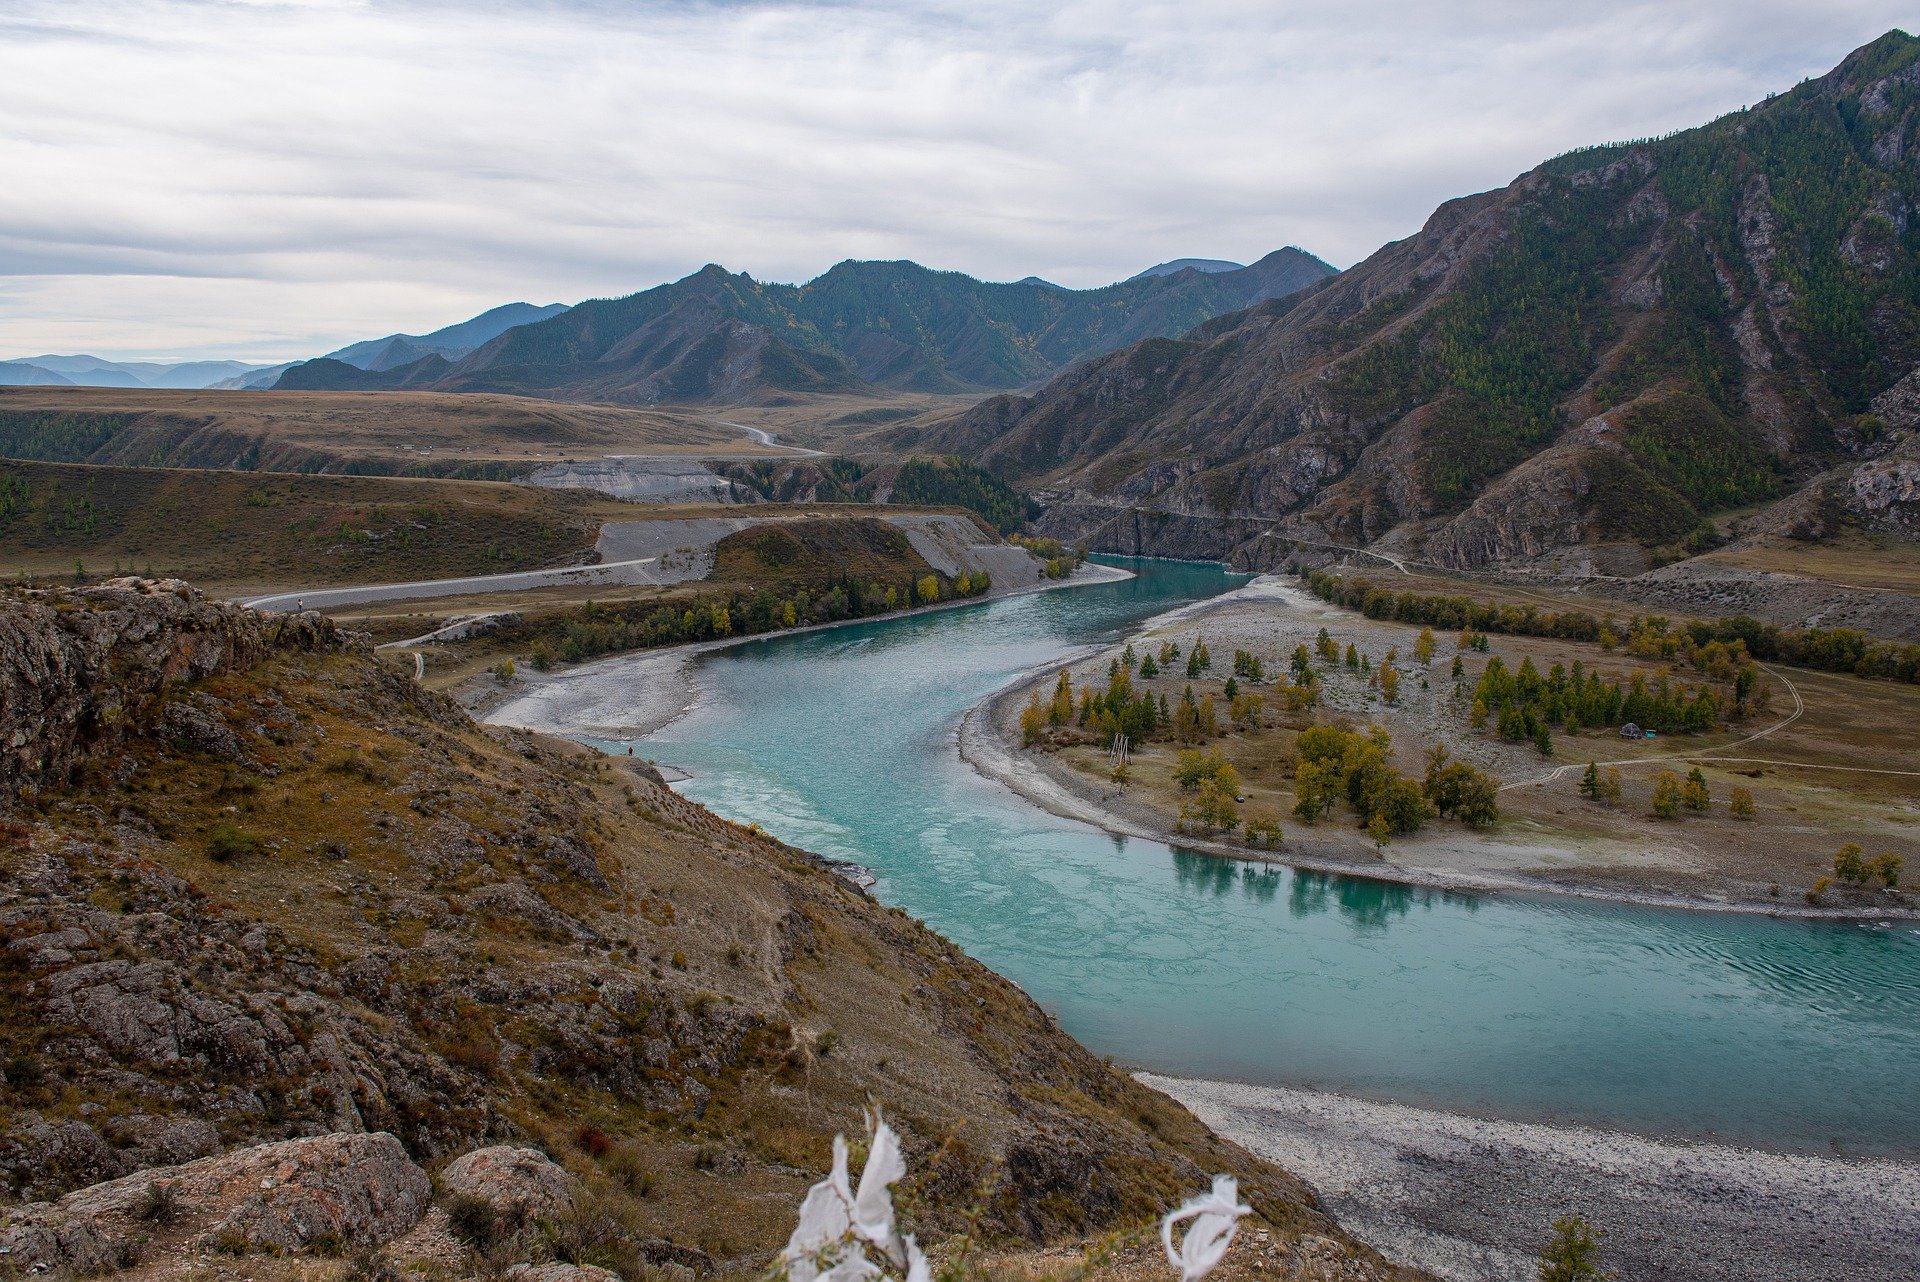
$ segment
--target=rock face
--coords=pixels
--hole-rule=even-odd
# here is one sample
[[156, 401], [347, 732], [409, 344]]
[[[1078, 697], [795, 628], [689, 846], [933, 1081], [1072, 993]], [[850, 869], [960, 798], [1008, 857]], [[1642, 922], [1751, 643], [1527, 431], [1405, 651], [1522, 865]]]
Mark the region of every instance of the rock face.
[[441, 1173], [441, 1185], [449, 1194], [475, 1198], [485, 1202], [500, 1215], [538, 1219], [571, 1209], [579, 1189], [579, 1181], [536, 1149], [508, 1146], [495, 1146], [476, 1150], [453, 1160]]
[[338, 647], [341, 635], [331, 621], [317, 615], [264, 615], [212, 601], [182, 582], [120, 579], [102, 587], [59, 593], [20, 591], [0, 611], [0, 708], [0, 804], [23, 788], [64, 783], [80, 759], [165, 715], [172, 732], [215, 749], [230, 750], [237, 745], [219, 737], [203, 713], [187, 705], [168, 705], [162, 695], [171, 686], [219, 673], [249, 668], [277, 649]]
[[[1445, 203], [1419, 232], [1311, 289], [1202, 324], [1178, 340], [1152, 340], [1070, 368], [1033, 395], [997, 396], [945, 421], [904, 424], [887, 434], [895, 449], [965, 456], [1044, 502], [1039, 530], [1108, 551], [1213, 557], [1258, 570], [1329, 557], [1283, 537], [1352, 547], [1379, 541], [1463, 568], [1619, 541], [1652, 550], [1680, 547], [1708, 515], [1787, 495], [1819, 473], [1875, 456], [1920, 417], [1920, 355], [1920, 318], [1910, 226], [1920, 193], [1909, 141], [1920, 118], [1912, 86], [1920, 41], [1895, 31], [1849, 56], [1835, 71], [1742, 113], [1658, 142], [1587, 149], [1546, 163], [1505, 188]], [[1911, 511], [1911, 469], [1889, 461], [1856, 477], [1854, 507], [1883, 529], [1907, 528], [1882, 513]], [[1844, 209], [1818, 205], [1799, 176], [1808, 164], [1833, 177], [1821, 194], [1847, 191]], [[1855, 317], [1841, 337], [1828, 306]]]
[[65, 1267], [81, 1274], [131, 1262], [139, 1236], [164, 1234], [204, 1246], [295, 1251], [323, 1241], [345, 1246], [376, 1247], [408, 1231], [424, 1214], [432, 1198], [430, 1182], [393, 1135], [381, 1133], [327, 1135], [258, 1146], [173, 1167], [150, 1170], [75, 1191], [53, 1203], [33, 1203], [9, 1213], [0, 1227], [0, 1251], [12, 1267], [31, 1272]]

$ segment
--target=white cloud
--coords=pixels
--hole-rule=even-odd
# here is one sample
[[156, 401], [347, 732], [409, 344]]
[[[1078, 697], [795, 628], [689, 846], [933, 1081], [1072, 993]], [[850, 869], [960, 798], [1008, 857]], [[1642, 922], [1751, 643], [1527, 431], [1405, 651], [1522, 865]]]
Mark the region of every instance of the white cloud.
[[425, 330], [512, 298], [565, 301], [644, 288], [713, 260], [765, 279], [805, 279], [844, 257], [904, 257], [1002, 280], [1036, 273], [1073, 285], [1103, 283], [1167, 256], [1250, 257], [1289, 242], [1346, 265], [1415, 228], [1443, 198], [1500, 184], [1546, 156], [1578, 145], [1687, 127], [1816, 73], [1901, 20], [1900, 5], [1872, 1], [1547, 5], [1488, 0], [1435, 5], [1406, 0], [1184, 0], [1174, 3], [912, 0], [905, 3], [329, 3], [12, 0], [0, 25], [0, 354], [83, 348], [111, 355], [297, 356], [392, 329]]

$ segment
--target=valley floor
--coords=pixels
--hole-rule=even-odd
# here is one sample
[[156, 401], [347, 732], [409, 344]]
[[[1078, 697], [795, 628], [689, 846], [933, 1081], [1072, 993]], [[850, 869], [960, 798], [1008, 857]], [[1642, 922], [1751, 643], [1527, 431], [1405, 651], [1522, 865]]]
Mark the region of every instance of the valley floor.
[[[1434, 743], [1501, 780], [1502, 820], [1489, 833], [1438, 820], [1379, 851], [1342, 810], [1310, 826], [1292, 817], [1292, 782], [1283, 763], [1291, 737], [1284, 728], [1232, 733], [1218, 743], [1242, 773], [1245, 813], [1263, 809], [1282, 816], [1285, 844], [1271, 854], [1177, 830], [1182, 795], [1170, 777], [1177, 749], [1169, 742], [1139, 746], [1132, 757], [1133, 782], [1124, 790], [1109, 782], [1109, 754], [1093, 744], [1021, 749], [1018, 712], [1032, 690], [1050, 692], [1055, 672], [1038, 673], [970, 714], [961, 736], [962, 752], [975, 767], [1053, 812], [1113, 831], [1241, 857], [1272, 858], [1297, 866], [1453, 889], [1553, 891], [1633, 902], [1799, 914], [1901, 916], [1913, 912], [1909, 897], [1880, 891], [1830, 892], [1816, 909], [1802, 895], [1830, 867], [1834, 851], [1849, 840], [1920, 863], [1920, 755], [1903, 730], [1920, 717], [1920, 689], [1847, 677], [1773, 669], [1773, 709], [1730, 731], [1630, 743], [1605, 729], [1558, 739], [1555, 758], [1471, 730], [1447, 675], [1454, 638], [1445, 637], [1430, 667], [1408, 669], [1397, 705], [1385, 705], [1362, 678], [1343, 669], [1323, 670], [1320, 721], [1378, 722], [1393, 734], [1397, 768], [1418, 777], [1425, 749]], [[1271, 577], [1162, 618], [1129, 640], [1141, 654], [1172, 639], [1186, 649], [1203, 637], [1215, 659], [1205, 680], [1165, 677], [1146, 683], [1177, 699], [1185, 685], [1218, 697], [1235, 648], [1251, 649], [1272, 673], [1324, 626], [1343, 649], [1351, 641], [1377, 663], [1390, 646], [1409, 656], [1419, 629], [1375, 620], [1323, 603], [1289, 580]], [[1491, 649], [1515, 669], [1526, 654], [1541, 668], [1577, 659], [1615, 673], [1654, 665], [1578, 643], [1496, 635]], [[1662, 822], [1646, 813], [1655, 774], [1701, 766], [1715, 802], [1710, 812]], [[1616, 807], [1590, 804], [1577, 793], [1581, 770], [1590, 758], [1621, 769], [1626, 795]], [[1075, 687], [1103, 688], [1116, 647], [1071, 664]], [[1725, 801], [1734, 785], [1751, 789], [1758, 813], [1749, 821], [1729, 817]], [[1469, 692], [1487, 656], [1473, 655], [1464, 681]]]
[[1455, 1282], [1498, 1282], [1532, 1276], [1535, 1250], [1557, 1216], [1573, 1211], [1614, 1230], [1603, 1242], [1603, 1263], [1622, 1282], [1711, 1278], [1718, 1282], [1799, 1282], [1920, 1276], [1920, 1167], [1902, 1163], [1781, 1155], [1714, 1145], [1665, 1142], [1587, 1128], [1500, 1121], [1315, 1092], [1139, 1074], [1139, 1080], [1174, 1097], [1220, 1134], [1303, 1176], [1349, 1229], [1393, 1256]]

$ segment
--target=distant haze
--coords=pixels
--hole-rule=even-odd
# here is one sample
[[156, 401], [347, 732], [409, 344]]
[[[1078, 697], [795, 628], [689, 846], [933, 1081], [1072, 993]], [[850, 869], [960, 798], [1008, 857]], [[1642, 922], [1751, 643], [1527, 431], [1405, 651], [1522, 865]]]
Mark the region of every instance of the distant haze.
[[511, 299], [576, 301], [642, 290], [716, 260], [766, 281], [804, 281], [844, 258], [909, 259], [990, 279], [1096, 286], [1190, 254], [1251, 261], [1277, 245], [1298, 244], [1342, 267], [1413, 231], [1440, 200], [1500, 184], [1545, 157], [1577, 145], [1686, 127], [1826, 69], [1852, 48], [1911, 18], [1910, 6], [1866, 0], [1515, 5], [1508, 0], [1358, 0], [1015, 3], [1011, 0], [788, 0], [784, 3], [572, 0], [9, 0], [0, 12], [0, 355], [85, 352], [113, 360], [221, 357], [264, 364], [309, 356], [378, 334], [419, 334]]

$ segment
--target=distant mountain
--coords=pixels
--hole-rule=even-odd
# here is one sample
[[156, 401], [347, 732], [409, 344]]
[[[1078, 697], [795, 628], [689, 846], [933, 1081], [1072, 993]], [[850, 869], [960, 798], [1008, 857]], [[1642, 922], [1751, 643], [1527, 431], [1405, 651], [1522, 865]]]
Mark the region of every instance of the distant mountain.
[[452, 364], [436, 353], [430, 353], [407, 365], [386, 369], [364, 369], [333, 358], [324, 357], [290, 366], [279, 376], [273, 390], [325, 391], [410, 390], [430, 386], [446, 374]]
[[16, 361], [0, 362], [0, 385], [11, 386], [72, 386], [72, 381], [59, 373], [31, 363]]
[[368, 370], [392, 370], [412, 363], [432, 353], [453, 360], [465, 355], [512, 328], [543, 320], [569, 310], [566, 304], [538, 306], [520, 301], [495, 307], [468, 320], [421, 335], [393, 334], [383, 338], [361, 341], [327, 354], [327, 358]]
[[80, 386], [99, 387], [201, 389], [261, 367], [235, 361], [201, 361], [178, 363], [152, 362], [116, 362], [83, 354], [70, 356], [44, 355], [10, 363], [30, 365], [57, 375], [60, 381]]
[[1225, 260], [1194, 258], [1184, 258], [1161, 263], [1137, 273], [1131, 280], [1172, 275], [1184, 270], [1192, 270], [1204, 273], [1223, 273], [1242, 270], [1245, 265]]
[[1069, 370], [1032, 396], [999, 396], [942, 423], [896, 429], [895, 447], [963, 455], [1042, 499], [1042, 528], [1100, 549], [1228, 558], [1269, 567], [1293, 555], [1287, 536], [1351, 546], [1381, 541], [1452, 567], [1559, 558], [1565, 548], [1601, 549], [1583, 563], [1645, 567], [1648, 549], [1696, 549], [1717, 537], [1706, 516], [1772, 502], [1754, 526], [1813, 538], [1843, 522], [1920, 535], [1920, 41], [1896, 31], [1850, 55], [1834, 72], [1703, 127], [1653, 141], [1590, 148], [1551, 160], [1505, 188], [1445, 203], [1418, 233], [1318, 287], [1204, 323], [1177, 340], [1156, 337]]
[[257, 365], [228, 360], [190, 361], [176, 365], [155, 367], [155, 372], [143, 375], [147, 386], [158, 388], [198, 389], [211, 387], [227, 379], [263, 368]]
[[450, 391], [500, 391], [564, 399], [646, 404], [661, 402], [742, 402], [807, 392], [884, 388], [945, 392], [992, 390], [1029, 385], [1076, 361], [1152, 335], [1180, 334], [1203, 320], [1267, 299], [1282, 297], [1333, 274], [1332, 268], [1306, 252], [1288, 247], [1247, 268], [1212, 274], [1195, 271], [1138, 279], [1092, 290], [1069, 290], [1040, 280], [992, 284], [908, 262], [844, 262], [804, 285], [767, 284], [712, 264], [679, 281], [626, 297], [582, 303], [561, 315], [509, 330], [456, 363], [434, 389]]

